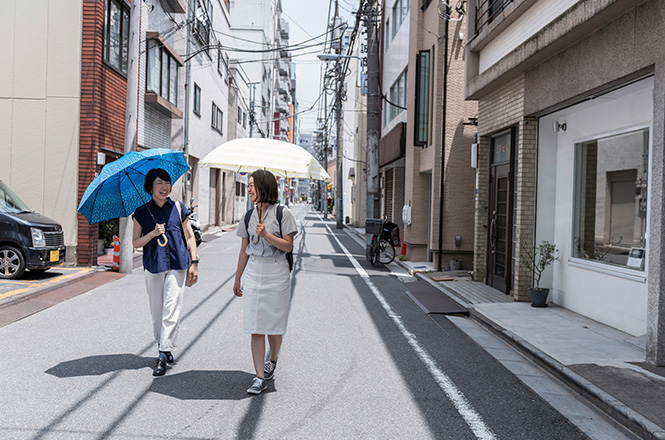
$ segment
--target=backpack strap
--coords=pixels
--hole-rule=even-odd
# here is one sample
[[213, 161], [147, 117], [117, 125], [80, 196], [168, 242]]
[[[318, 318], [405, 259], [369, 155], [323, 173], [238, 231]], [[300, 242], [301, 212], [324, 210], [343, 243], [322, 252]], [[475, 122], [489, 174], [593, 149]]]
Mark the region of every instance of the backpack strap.
[[246, 213], [244, 219], [245, 226], [246, 232], [248, 235], [249, 237], [249, 231], [248, 231], [250, 219], [254, 209], [254, 207], [251, 207]]
[[279, 225], [280, 233], [280, 238], [283, 238], [282, 230], [281, 226], [283, 211], [284, 206], [283, 205], [279, 205], [277, 206], [276, 217]]
[[183, 203], [176, 200], [175, 204], [178, 212], [181, 225], [181, 233], [185, 246], [187, 249], [189, 254], [189, 250], [188, 243], [185, 232], [184, 221], [182, 217], [182, 209], [180, 203]]

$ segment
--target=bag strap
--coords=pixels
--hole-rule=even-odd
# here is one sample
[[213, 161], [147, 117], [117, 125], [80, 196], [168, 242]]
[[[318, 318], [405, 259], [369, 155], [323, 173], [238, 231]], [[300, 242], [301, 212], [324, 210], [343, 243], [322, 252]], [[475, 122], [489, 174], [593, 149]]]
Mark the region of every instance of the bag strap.
[[249, 237], [249, 231], [248, 231], [250, 219], [254, 209], [254, 207], [251, 207], [246, 213], [244, 219], [245, 226], [246, 232], [248, 235]]
[[282, 229], [281, 225], [282, 221], [283, 210], [284, 206], [282, 205], [278, 205], [277, 207], [276, 216], [279, 226], [280, 234], [280, 238], [283, 238]]
[[[282, 233], [281, 223], [282, 223], [283, 210], [284, 206], [282, 205], [278, 205], [277, 207], [276, 216], [279, 226], [280, 234], [280, 238], [283, 238]], [[246, 213], [244, 218], [245, 228], [247, 233], [249, 234], [248, 230], [250, 218], [253, 212], [254, 208], [255, 207], [251, 207]]]
[[183, 240], [187, 248], [189, 255], [189, 249], [187, 240], [186, 235], [184, 229], [184, 224], [182, 216], [182, 209], [180, 205], [183, 202], [176, 201], [175, 203], [178, 213], [181, 224], [181, 232]]

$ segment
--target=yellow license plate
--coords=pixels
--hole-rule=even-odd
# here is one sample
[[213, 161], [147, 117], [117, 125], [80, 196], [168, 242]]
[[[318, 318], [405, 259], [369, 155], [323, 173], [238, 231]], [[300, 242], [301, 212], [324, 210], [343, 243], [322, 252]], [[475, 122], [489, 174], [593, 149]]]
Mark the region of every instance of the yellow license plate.
[[55, 262], [59, 261], [59, 250], [53, 250], [51, 251], [50, 252], [50, 260], [51, 262]]

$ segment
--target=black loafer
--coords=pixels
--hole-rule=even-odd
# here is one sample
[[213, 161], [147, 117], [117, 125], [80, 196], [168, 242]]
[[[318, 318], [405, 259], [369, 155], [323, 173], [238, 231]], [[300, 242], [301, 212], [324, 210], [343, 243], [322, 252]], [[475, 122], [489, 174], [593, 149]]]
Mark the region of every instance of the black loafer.
[[158, 359], [154, 368], [153, 372], [153, 376], [162, 376], [165, 374], [166, 370], [166, 361], [161, 359]]

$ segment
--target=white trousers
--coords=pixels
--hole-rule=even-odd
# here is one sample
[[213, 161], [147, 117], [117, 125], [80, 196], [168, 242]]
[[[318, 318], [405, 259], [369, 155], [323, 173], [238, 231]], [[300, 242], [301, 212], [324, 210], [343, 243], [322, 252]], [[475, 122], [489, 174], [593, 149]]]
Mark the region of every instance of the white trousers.
[[145, 279], [153, 325], [154, 336], [160, 351], [171, 351], [176, 347], [175, 342], [178, 331], [187, 270], [171, 270], [154, 274], [145, 270]]

